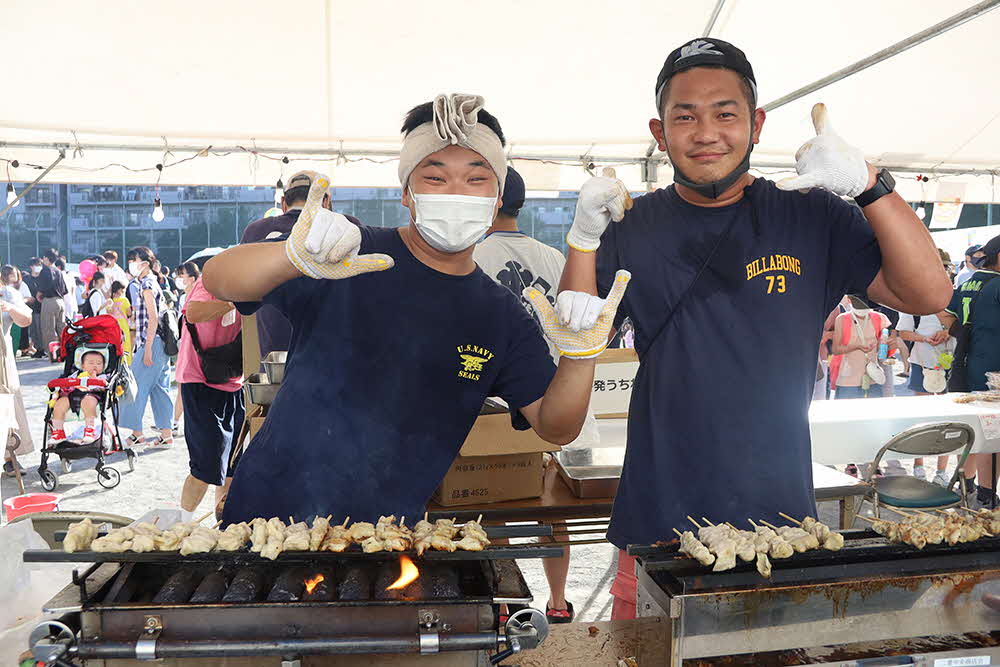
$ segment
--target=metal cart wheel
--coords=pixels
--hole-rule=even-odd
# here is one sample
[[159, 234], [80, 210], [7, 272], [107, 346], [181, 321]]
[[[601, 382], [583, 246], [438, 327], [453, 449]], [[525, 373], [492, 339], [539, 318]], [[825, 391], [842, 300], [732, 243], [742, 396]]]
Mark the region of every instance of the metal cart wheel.
[[52, 492], [58, 486], [58, 476], [48, 468], [39, 472], [42, 488], [48, 492]]
[[103, 466], [98, 468], [97, 469], [98, 477], [97, 482], [103, 487], [109, 489], [115, 488], [120, 482], [121, 476], [118, 470], [110, 466]]
[[135, 468], [136, 456], [135, 452], [131, 450], [127, 450], [126, 453], [128, 466], [129, 468], [129, 472], [133, 472]]

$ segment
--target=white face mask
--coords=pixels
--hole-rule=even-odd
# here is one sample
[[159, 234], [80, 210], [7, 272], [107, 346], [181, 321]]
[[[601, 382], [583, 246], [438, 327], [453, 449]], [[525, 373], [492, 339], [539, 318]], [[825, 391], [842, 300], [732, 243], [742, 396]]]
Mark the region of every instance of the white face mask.
[[35, 276], [39, 275], [41, 270], [41, 266], [40, 266], [35, 265], [31, 267], [31, 273], [34, 277]]
[[437, 194], [414, 194], [411, 188], [410, 193], [414, 201], [415, 211], [415, 227], [427, 243], [439, 251], [447, 253], [456, 253], [465, 250], [480, 240], [492, 223], [496, 212], [497, 197], [482, 197], [463, 195]]
[[137, 261], [132, 261], [128, 263], [129, 274], [133, 276], [138, 276], [141, 271], [141, 263]]

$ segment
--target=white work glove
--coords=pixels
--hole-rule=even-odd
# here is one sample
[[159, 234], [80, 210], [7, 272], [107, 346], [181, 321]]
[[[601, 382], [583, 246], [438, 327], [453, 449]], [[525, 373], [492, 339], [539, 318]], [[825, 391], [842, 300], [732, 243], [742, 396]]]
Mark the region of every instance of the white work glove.
[[558, 315], [543, 294], [533, 287], [525, 288], [521, 294], [532, 304], [538, 316], [544, 333], [564, 356], [580, 359], [596, 357], [607, 347], [609, 335], [618, 308], [631, 276], [628, 271], [620, 270], [616, 273], [615, 281], [606, 299], [579, 292], [564, 291], [558, 295], [556, 306], [559, 310]]
[[862, 152], [846, 143], [833, 129], [828, 117], [827, 109], [823, 103], [816, 103], [812, 110], [812, 119], [817, 135], [801, 146], [796, 154], [796, 170], [799, 175], [778, 181], [776, 185], [783, 190], [804, 190], [819, 187], [841, 196], [856, 197], [866, 191], [869, 178], [869, 169]]
[[312, 182], [306, 203], [296, 222], [286, 243], [286, 255], [293, 265], [306, 276], [316, 279], [342, 279], [374, 271], [382, 271], [392, 267], [395, 263], [390, 256], [382, 254], [358, 255], [361, 239], [360, 230], [343, 215], [330, 211], [320, 206], [330, 184], [327, 177], [312, 171]]
[[632, 200], [624, 183], [616, 178], [613, 168], [604, 168], [602, 176], [591, 178], [581, 187], [572, 226], [567, 236], [567, 242], [570, 247], [583, 252], [593, 252], [600, 246], [600, 239], [611, 220], [621, 221], [626, 211], [632, 208]]

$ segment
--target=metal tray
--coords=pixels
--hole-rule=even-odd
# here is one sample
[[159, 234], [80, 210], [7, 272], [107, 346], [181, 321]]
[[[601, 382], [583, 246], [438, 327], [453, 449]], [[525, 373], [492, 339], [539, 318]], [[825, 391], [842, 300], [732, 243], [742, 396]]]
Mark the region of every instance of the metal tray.
[[268, 377], [273, 384], [281, 384], [283, 381], [288, 352], [284, 351], [272, 351], [263, 359], [262, 363]]
[[250, 403], [257, 405], [270, 405], [273, 401], [277, 393], [280, 388], [280, 384], [273, 384], [269, 382], [269, 376], [265, 373], [258, 373], [248, 377], [245, 385]]
[[569, 450], [561, 450], [555, 457], [559, 474], [577, 498], [604, 498], [613, 497], [616, 493], [621, 475], [625, 449], [610, 447], [604, 448]]

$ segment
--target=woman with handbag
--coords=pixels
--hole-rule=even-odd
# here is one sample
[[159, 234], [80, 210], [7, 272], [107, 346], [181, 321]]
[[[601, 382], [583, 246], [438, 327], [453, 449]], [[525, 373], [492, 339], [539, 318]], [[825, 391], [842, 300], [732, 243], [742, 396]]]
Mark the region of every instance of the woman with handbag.
[[173, 406], [169, 391], [169, 358], [160, 329], [160, 316], [167, 307], [155, 274], [152, 269], [156, 257], [148, 247], [140, 246], [129, 251], [127, 255], [129, 273], [133, 278], [128, 287], [128, 295], [133, 308], [135, 351], [129, 367], [135, 379], [137, 389], [134, 401], [121, 403], [119, 425], [123, 428], [133, 430], [125, 446], [132, 447], [143, 442], [143, 418], [147, 403], [152, 404], [155, 426], [160, 432], [158, 439], [150, 447], [170, 447], [173, 443], [171, 424]]
[[241, 321], [232, 303], [220, 301], [208, 292], [199, 277], [187, 289], [183, 311], [185, 322], [182, 328], [176, 371], [185, 418], [185, 440], [189, 451], [190, 472], [184, 483], [181, 494], [182, 519], [187, 521], [203, 499], [209, 485], [215, 486], [215, 505], [223, 497], [231, 477], [227, 476], [231, 447], [244, 422]]
[[831, 363], [831, 387], [836, 387], [835, 399], [861, 398], [883, 396], [883, 385], [887, 380], [884, 370], [879, 363], [877, 352], [883, 330], [890, 326], [888, 317], [874, 310], [860, 298], [851, 296], [853, 309], [838, 316], [835, 323], [832, 343], [833, 359]]

